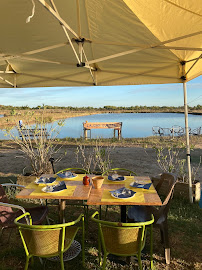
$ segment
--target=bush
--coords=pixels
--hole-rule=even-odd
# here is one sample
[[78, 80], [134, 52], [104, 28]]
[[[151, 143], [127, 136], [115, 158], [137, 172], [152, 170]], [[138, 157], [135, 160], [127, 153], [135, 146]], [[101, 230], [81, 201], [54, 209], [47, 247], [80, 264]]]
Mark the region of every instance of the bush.
[[111, 151], [116, 147], [110, 145], [104, 146], [101, 142], [101, 140], [97, 139], [99, 140], [96, 140], [95, 146], [91, 148], [86, 148], [85, 145], [80, 144], [75, 151], [77, 163], [79, 164], [79, 166], [86, 170], [90, 173], [99, 173], [101, 174], [107, 170], [111, 168], [112, 161], [110, 159]]
[[[40, 119], [35, 118], [36, 122], [34, 125], [30, 125], [29, 121], [21, 127], [17, 126], [13, 129], [9, 128], [5, 130], [5, 135], [15, 142], [20, 148], [20, 150], [23, 154], [23, 158], [27, 160], [32, 169], [31, 174], [38, 176], [42, 174], [50, 173], [52, 172], [51, 168], [51, 164], [49, 160], [52, 157], [60, 150], [62, 146], [59, 146], [56, 142], [56, 138], [59, 134], [60, 130], [64, 123], [64, 121], [58, 121], [55, 127], [51, 126], [49, 130], [46, 127], [47, 123], [44, 119], [44, 110]], [[57, 162], [62, 159], [62, 155], [54, 161]]]

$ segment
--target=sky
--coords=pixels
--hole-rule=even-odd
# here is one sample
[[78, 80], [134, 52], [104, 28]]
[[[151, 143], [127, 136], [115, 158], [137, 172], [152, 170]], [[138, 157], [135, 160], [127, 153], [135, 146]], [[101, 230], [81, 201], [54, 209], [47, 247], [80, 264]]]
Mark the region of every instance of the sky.
[[[126, 106], [124, 107], [133, 106], [184, 106], [183, 91], [183, 84], [165, 84], [163, 85], [144, 85], [122, 86], [106, 86], [80, 87], [66, 87], [32, 88], [0, 88], [0, 105], [24, 106], [35, 107], [39, 105], [64, 106], [81, 107], [85, 107], [89, 106], [94, 107], [102, 107], [107, 105], [116, 106]], [[187, 95], [188, 105], [191, 106], [202, 105], [202, 76], [201, 76], [187, 83]]]

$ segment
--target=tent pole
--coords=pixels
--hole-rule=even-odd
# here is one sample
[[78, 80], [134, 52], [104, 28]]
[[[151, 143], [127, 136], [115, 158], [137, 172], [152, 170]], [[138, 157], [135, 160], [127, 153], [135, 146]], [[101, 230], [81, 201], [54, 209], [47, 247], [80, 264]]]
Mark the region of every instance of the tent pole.
[[185, 121], [186, 138], [187, 157], [187, 162], [188, 172], [189, 188], [189, 198], [191, 203], [193, 203], [192, 188], [191, 170], [190, 157], [190, 153], [189, 136], [188, 119], [188, 112], [187, 99], [187, 95], [186, 82], [183, 82], [184, 99], [184, 105]]

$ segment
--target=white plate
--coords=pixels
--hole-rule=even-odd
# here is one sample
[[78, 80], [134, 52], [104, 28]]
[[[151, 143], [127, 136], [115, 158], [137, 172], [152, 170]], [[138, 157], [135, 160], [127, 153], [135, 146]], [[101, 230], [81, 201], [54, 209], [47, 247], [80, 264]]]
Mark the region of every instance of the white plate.
[[136, 179], [135, 175], [134, 178], [135, 181], [133, 182], [140, 184], [146, 184], [149, 182], [147, 180], [141, 179]]
[[130, 190], [131, 195], [130, 193], [130, 195], [126, 194], [124, 194], [122, 193], [123, 189], [125, 189], [124, 187], [113, 191], [110, 191], [111, 196], [117, 199], [129, 199], [135, 196], [136, 192], [132, 190]]
[[[111, 179], [112, 176], [109, 175], [108, 178], [109, 181], [118, 181], [116, 182], [124, 181], [126, 179], [125, 176], [118, 176], [118, 177], [113, 179], [112, 177]], [[110, 176], [110, 179], [109, 178]]]
[[[50, 186], [45, 186], [43, 189], [42, 187], [42, 191], [46, 193], [57, 193], [65, 190], [68, 188], [64, 188], [64, 189], [54, 191], [53, 189], [55, 186], [55, 188], [60, 186], [60, 184], [57, 185], [52, 185], [54, 186], [48, 185]], [[63, 181], [63, 183], [61, 182], [59, 182], [63, 184], [61, 185], [63, 186], [64, 183], [65, 186], [66, 187], [66, 186]]]
[[74, 173], [73, 172], [71, 176], [69, 176], [67, 175], [66, 177], [64, 173], [59, 173], [56, 175], [60, 178], [65, 179], [73, 179], [77, 177], [78, 175]]
[[57, 191], [46, 191], [46, 188], [48, 187], [44, 187], [43, 189], [42, 187], [42, 191], [46, 193], [58, 193], [65, 190], [66, 189], [64, 189]]

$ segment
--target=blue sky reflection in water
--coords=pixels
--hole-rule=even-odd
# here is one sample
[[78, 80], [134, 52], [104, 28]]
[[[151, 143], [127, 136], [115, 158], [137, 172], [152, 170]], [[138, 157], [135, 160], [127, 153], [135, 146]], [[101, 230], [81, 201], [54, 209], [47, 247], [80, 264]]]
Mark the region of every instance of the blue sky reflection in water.
[[[122, 114], [114, 113], [114, 114], [110, 113], [108, 114], [99, 114], [72, 118], [68, 118], [65, 120], [65, 124], [62, 128], [58, 138], [63, 138], [67, 137], [76, 138], [80, 138], [83, 134], [83, 122], [87, 121], [92, 122], [123, 122], [122, 134], [123, 138], [143, 137], [152, 136], [152, 126], [159, 126], [163, 128], [170, 128], [174, 125], [185, 126], [184, 121], [184, 114], [170, 113], [120, 113]], [[92, 129], [92, 138], [102, 137], [105, 138], [113, 138], [113, 129]], [[189, 114], [189, 126], [193, 129], [202, 126], [202, 115], [197, 115]], [[6, 139], [3, 135], [3, 133], [0, 129], [0, 139]], [[47, 128], [50, 129], [51, 126], [55, 126], [57, 122], [52, 124], [48, 124]]]
[[[123, 122], [122, 134], [123, 138], [142, 137], [152, 136], [152, 126], [158, 126], [166, 128], [170, 128], [174, 125], [179, 125], [184, 127], [184, 114], [164, 113], [128, 113], [118, 114], [104, 114], [85, 116], [73, 118], [66, 119], [65, 123], [65, 127], [61, 130], [60, 137], [78, 137], [83, 136], [83, 127], [82, 123], [86, 121], [93, 122]], [[106, 138], [113, 137], [113, 129], [93, 129], [91, 134], [92, 138], [101, 137]], [[194, 128], [202, 126], [202, 115], [189, 115], [189, 127]]]

